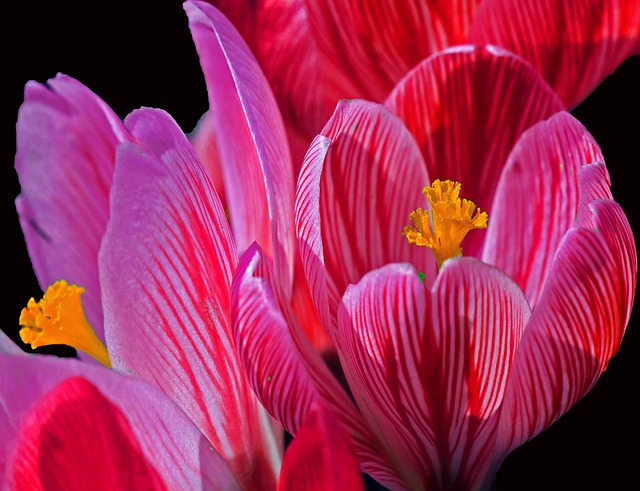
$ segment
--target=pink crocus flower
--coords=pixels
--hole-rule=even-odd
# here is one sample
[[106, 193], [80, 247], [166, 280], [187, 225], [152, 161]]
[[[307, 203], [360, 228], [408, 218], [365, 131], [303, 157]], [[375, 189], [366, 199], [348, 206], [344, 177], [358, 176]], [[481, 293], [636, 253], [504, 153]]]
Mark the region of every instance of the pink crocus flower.
[[[211, 172], [203, 165], [191, 143], [170, 115], [158, 109], [140, 108], [121, 121], [104, 101], [75, 79], [59, 73], [45, 85], [30, 81], [18, 116], [16, 166], [22, 188], [16, 204], [35, 273], [47, 297], [56, 297], [57, 291], [46, 289], [60, 280], [82, 287], [83, 312], [96, 335], [89, 351], [116, 371], [147, 383], [173, 401], [222, 458], [241, 489], [271, 489], [276, 486], [282, 460], [283, 428], [267, 414], [248, 384], [235, 351], [229, 311], [230, 286], [238, 255], [254, 240], [261, 244], [273, 263], [283, 293], [292, 304], [295, 260], [294, 190], [289, 151], [281, 117], [269, 87], [256, 62], [232, 25], [213, 6], [197, 2], [183, 3], [196, 46], [210, 40], [201, 59], [213, 99], [221, 104], [217, 129], [220, 168], [224, 170], [225, 188], [232, 191], [221, 201]], [[25, 317], [25, 334], [35, 346], [42, 342], [75, 344], [51, 329], [43, 333], [37, 310], [45, 308], [34, 301]], [[9, 400], [25, 398], [35, 404], [46, 394], [25, 395], [31, 388], [24, 384], [19, 392], [2, 394]], [[114, 379], [104, 382], [92, 380], [106, 397]], [[80, 353], [84, 365], [91, 365], [93, 358]], [[49, 390], [62, 381], [62, 377], [46, 383]], [[13, 377], [16, 371], [2, 371], [2, 379]], [[65, 337], [74, 334], [64, 326]], [[123, 410], [116, 397], [111, 402]]]
[[[0, 435], [4, 444], [0, 455], [0, 488], [8, 491], [49, 489], [82, 490], [142, 489], [149, 490], [176, 489], [201, 489], [227, 491], [244, 489], [222, 457], [204, 435], [171, 398], [144, 381], [76, 360], [41, 356], [30, 357], [17, 348], [4, 334], [0, 333], [0, 373], [12, 375], [0, 377], [0, 401], [4, 410], [0, 419]], [[358, 466], [350, 450], [348, 436], [329, 411], [317, 405], [310, 410], [298, 434], [287, 448], [278, 477], [277, 490], [316, 489], [339, 489], [338, 485], [345, 484], [355, 491], [364, 487]], [[260, 488], [259, 476], [255, 476], [257, 483], [252, 489]]]
[[[282, 302], [264, 255], [257, 244], [245, 252], [234, 275], [231, 303], [237, 345], [253, 387], [268, 411], [294, 434], [308, 405], [319, 399], [329, 405], [351, 433], [361, 468], [390, 489], [437, 489], [482, 490], [494, 487], [497, 470], [510, 452], [549, 427], [592, 388], [620, 346], [629, 318], [636, 288], [637, 258], [633, 235], [625, 214], [613, 198], [603, 154], [585, 127], [563, 109], [565, 104], [536, 71], [520, 58], [500, 48], [465, 46], [448, 49], [421, 62], [394, 88], [382, 104], [360, 100], [343, 100], [305, 155], [296, 190], [296, 227], [306, 275], [317, 311], [339, 355], [343, 384], [335, 379], [310, 346], [286, 303]], [[450, 246], [453, 252], [443, 258], [408, 242], [408, 225], [420, 230], [421, 239], [438, 253]], [[453, 180], [461, 187], [440, 186], [435, 180]], [[428, 203], [419, 191], [430, 184]]]
[[538, 70], [559, 95], [565, 107], [571, 110], [590, 93], [629, 56], [640, 51], [640, 4], [634, 0], [579, 0], [571, 2], [558, 2], [554, 0], [459, 0], [445, 1], [409, 0], [401, 2], [384, 0], [208, 0], [226, 14], [243, 35], [255, 54], [273, 89], [284, 117], [294, 152], [294, 164], [298, 170], [309, 142], [321, 129], [341, 98], [358, 98], [381, 102], [406, 73], [425, 58], [443, 49], [464, 43], [498, 45], [526, 59]]
[[[108, 220], [102, 237], [97, 265], [105, 330], [105, 342], [114, 370], [147, 381], [177, 403], [199, 430], [224, 458], [244, 489], [274, 487], [281, 460], [280, 431], [271, 423], [246, 383], [232, 345], [228, 304], [231, 276], [237, 259], [235, 246], [224, 211], [209, 178], [186, 137], [169, 115], [159, 110], [142, 108], [133, 112], [121, 124], [133, 140], [117, 145], [112, 166]], [[75, 121], [86, 121], [68, 109], [106, 108], [88, 89], [69, 77], [59, 75], [47, 86], [30, 83], [19, 121], [19, 129], [37, 130], [39, 120], [43, 136], [50, 121], [55, 123], [54, 128], [69, 128]], [[76, 206], [58, 208], [58, 220], [42, 221], [22, 213], [20, 218], [34, 228], [24, 230], [29, 244], [57, 250], [56, 234], [73, 236], [82, 230], [75, 229], [91, 217], [91, 210], [80, 200], [69, 199], [70, 192], [63, 203]], [[21, 158], [39, 159], [38, 152], [28, 152], [29, 144], [25, 142], [18, 154], [21, 181], [27, 183], [37, 167], [32, 159], [28, 164]], [[50, 131], [47, 136], [70, 145], [78, 143], [77, 133]], [[85, 157], [93, 147], [87, 139], [88, 144], [81, 154], [86, 160], [65, 160], [66, 164], [90, 166], [94, 161]], [[113, 127], [94, 118], [102, 133], [93, 133], [93, 138], [101, 142]], [[64, 176], [64, 169], [53, 167], [49, 173], [50, 179]], [[24, 114], [36, 114], [43, 108], [48, 117], [29, 119]], [[45, 97], [54, 102], [40, 109], [36, 102]], [[25, 186], [30, 191], [19, 198], [30, 204], [33, 188]], [[72, 330], [63, 316], [63, 333]], [[3, 371], [3, 376], [14, 377], [15, 371]], [[86, 125], [74, 127], [83, 136]], [[92, 266], [89, 256], [78, 256]], [[79, 263], [69, 263], [69, 273]], [[82, 106], [75, 105], [79, 99], [87, 103]], [[92, 182], [84, 181], [82, 186], [91, 187]], [[23, 385], [23, 391], [30, 391], [30, 385]], [[64, 221], [66, 215], [77, 220]], [[37, 214], [37, 202], [31, 209]], [[47, 203], [55, 208], [56, 200]], [[57, 228], [68, 223], [67, 229]]]

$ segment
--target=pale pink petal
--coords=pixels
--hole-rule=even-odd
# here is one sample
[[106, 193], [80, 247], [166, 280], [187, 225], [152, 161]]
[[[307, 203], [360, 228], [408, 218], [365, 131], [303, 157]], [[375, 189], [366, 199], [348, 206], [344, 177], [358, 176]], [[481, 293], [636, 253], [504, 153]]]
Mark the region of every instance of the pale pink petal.
[[471, 25], [467, 41], [476, 44], [492, 44], [499, 45], [525, 58], [537, 69], [555, 90], [568, 108], [573, 108], [587, 96], [630, 55], [636, 54], [640, 48], [640, 3], [636, 0], [575, 0], [567, 2], [558, 2], [554, 0], [527, 0], [523, 1], [497, 0], [483, 0]]
[[186, 137], [167, 113], [158, 110], [142, 109], [129, 114], [125, 122], [140, 144], [124, 144], [119, 148], [111, 200], [112, 216], [103, 243], [100, 260], [107, 345], [115, 369], [152, 382], [177, 401], [183, 409], [227, 460], [239, 479], [250, 479], [260, 475], [267, 487], [279, 462], [272, 432], [264, 413], [246, 381], [235, 351], [229, 316], [229, 299], [232, 274], [237, 261], [235, 247], [221, 204], [203, 167]]
[[446, 47], [463, 41], [479, 0], [460, 0], [433, 2], [418, 0], [393, 1], [317, 0], [307, 0], [312, 34], [317, 44], [328, 98], [335, 104], [341, 98], [360, 98], [381, 102], [397, 82], [412, 68], [424, 58]]
[[330, 411], [316, 405], [309, 411], [304, 420], [300, 430], [287, 448], [277, 486], [278, 491], [292, 491], [296, 490], [307, 491], [338, 491], [342, 490], [365, 491], [364, 482], [360, 473], [358, 464], [355, 459], [348, 435]]
[[497, 430], [499, 411], [513, 358], [530, 312], [522, 291], [500, 271], [471, 258], [457, 258], [445, 262], [431, 291], [422, 284], [415, 269], [407, 265], [393, 264], [371, 272], [346, 292], [340, 311], [340, 348], [347, 379], [364, 416], [383, 442], [395, 467], [410, 489], [473, 489], [488, 471]]
[[[321, 318], [326, 296], [330, 318], [323, 318], [325, 327], [335, 330], [335, 317], [340, 299], [347, 286], [358, 281], [367, 272], [390, 262], [409, 261], [427, 275], [427, 282], [432, 282], [435, 275], [435, 262], [432, 255], [419, 248], [410, 245], [402, 233], [403, 227], [409, 223], [409, 213], [425, 201], [421, 188], [429, 183], [426, 168], [415, 142], [398, 119], [381, 105], [358, 100], [340, 102], [334, 114], [321, 133], [330, 141], [327, 157], [310, 152], [301, 173], [296, 202], [298, 232], [306, 274]], [[321, 264], [325, 267], [326, 283], [318, 281], [316, 268]]]
[[381, 479], [390, 482], [397, 478], [380, 455], [379, 445], [371, 431], [363, 422], [348, 394], [329, 370], [304, 334], [291, 309], [278, 292], [278, 284], [274, 282], [269, 261], [257, 244], [252, 244], [242, 257], [235, 272], [232, 289], [231, 312], [236, 339], [236, 345], [252, 387], [269, 413], [285, 427], [292, 435], [296, 435], [304, 419], [314, 404], [321, 403], [331, 410], [352, 437], [354, 451], [363, 469]]
[[[171, 489], [238, 489], [237, 484], [227, 465], [210, 443], [174, 402], [149, 384], [108, 370], [73, 359], [62, 359], [47, 355], [33, 356], [0, 355], [0, 435], [4, 444], [0, 455], [0, 477], [11, 451], [20, 451], [20, 445], [28, 445], [30, 441], [20, 441], [24, 425], [41, 424], [43, 432], [65, 430], [60, 425], [80, 424], [83, 417], [89, 417], [94, 423], [90, 430], [86, 428], [71, 432], [67, 427], [67, 434], [88, 446], [99, 443], [101, 431], [106, 429], [95, 421], [101, 416], [119, 419], [118, 426], [130, 444], [135, 442], [139, 455], [158, 471], [167, 487]], [[99, 404], [92, 395], [96, 405], [90, 413], [79, 412], [69, 420], [63, 406], [51, 407], [49, 403], [57, 398], [48, 394], [66, 381], [76, 384], [80, 381], [91, 385], [105, 404]], [[16, 467], [32, 464], [26, 461], [16, 461], [7, 465]], [[107, 461], [109, 446], [101, 445], [100, 451]], [[102, 437], [111, 438], [116, 436], [110, 430], [102, 433]], [[40, 450], [45, 453], [47, 459], [51, 459], [46, 446]], [[76, 473], [80, 473], [82, 466], [76, 466]], [[24, 457], [36, 457], [32, 452]], [[83, 435], [96, 440], [84, 439]]]
[[[16, 150], [15, 167], [21, 184], [21, 192], [16, 201], [20, 221], [36, 276], [43, 291], [52, 283], [62, 278], [84, 288], [83, 305], [87, 318], [99, 337], [103, 340], [103, 319], [97, 257], [103, 234], [109, 218], [109, 195], [115, 163], [115, 150], [118, 142], [131, 140], [121, 121], [99, 97], [73, 78], [60, 74], [45, 84], [30, 82], [25, 86], [24, 101], [19, 111], [16, 129]], [[32, 292], [36, 298], [39, 292]]]
[[3, 331], [0, 331], [0, 353], [19, 354], [26, 353]]
[[270, 84], [284, 120], [291, 150], [294, 175], [298, 173], [306, 151], [313, 138], [320, 131], [333, 110], [336, 100], [327, 105], [322, 96], [324, 92], [320, 79], [320, 66], [318, 62], [317, 46], [311, 32], [305, 0], [266, 0], [258, 2], [250, 0], [207, 0], [225, 15], [239, 32], [250, 48]]
[[[462, 183], [461, 196], [471, 200], [484, 211], [490, 209], [494, 191], [509, 153], [522, 132], [535, 123], [562, 109], [563, 105], [557, 96], [532, 67], [519, 58], [493, 47], [461, 46], [444, 51], [423, 61], [400, 82], [386, 100], [385, 105], [398, 114], [415, 138], [422, 152], [431, 179], [450, 179]], [[464, 255], [477, 255], [486, 234], [471, 232], [463, 244]]]
[[195, 128], [191, 133], [187, 135], [205, 168], [215, 188], [223, 207], [227, 209], [226, 198], [226, 193], [220, 160], [216, 140], [213, 136], [215, 129], [215, 116], [208, 110], [198, 122]]
[[507, 163], [497, 187], [492, 207], [489, 213], [489, 225], [482, 257], [483, 261], [497, 266], [519, 284], [525, 293], [533, 309], [537, 304], [552, 263], [555, 251], [567, 231], [575, 222], [581, 196], [579, 180], [582, 166], [604, 159], [596, 142], [583, 125], [569, 114], [563, 111], [556, 114], [546, 121], [539, 122], [523, 133], [510, 154]]
[[205, 77], [212, 116], [212, 137], [215, 138], [227, 194], [226, 199], [231, 224], [239, 253], [243, 253], [253, 241], [258, 242], [268, 255], [273, 258], [282, 282], [290, 288], [293, 275], [294, 248], [293, 219], [294, 185], [290, 152], [282, 119], [272, 92], [254, 57], [232, 24], [213, 6], [204, 2], [187, 1], [183, 4]]
[[496, 451], [496, 461], [500, 462], [508, 452], [537, 435], [564, 414], [592, 388], [618, 349], [628, 322], [636, 286], [637, 264], [636, 248], [630, 226], [619, 205], [610, 200], [599, 200], [591, 204], [593, 228], [576, 228], [569, 231], [556, 255], [540, 301], [527, 327], [514, 363], [514, 369], [509, 381], [501, 419], [499, 444]]

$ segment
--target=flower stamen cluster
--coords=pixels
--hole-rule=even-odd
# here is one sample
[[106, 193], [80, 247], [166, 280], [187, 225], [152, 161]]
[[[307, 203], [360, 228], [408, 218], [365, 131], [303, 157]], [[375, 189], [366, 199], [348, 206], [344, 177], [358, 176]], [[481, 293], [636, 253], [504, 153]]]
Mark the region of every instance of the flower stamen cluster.
[[32, 297], [28, 302], [27, 307], [22, 309], [19, 322], [22, 327], [20, 331], [20, 337], [25, 344], [30, 344], [33, 349], [40, 346], [59, 345], [67, 345], [88, 354], [107, 367], [111, 369], [111, 361], [105, 346], [96, 335], [93, 329], [86, 319], [80, 297], [86, 290], [76, 285], [70, 285], [64, 280], [60, 280], [49, 286], [41, 300], [37, 302]]
[[472, 201], [459, 198], [461, 183], [453, 181], [436, 179], [431, 186], [424, 187], [422, 191], [427, 198], [431, 206], [431, 210], [425, 210], [418, 208], [410, 213], [409, 217], [416, 227], [404, 226], [403, 233], [409, 243], [430, 248], [433, 253], [440, 268], [445, 260], [453, 257], [462, 255], [461, 243], [469, 231], [476, 229], [482, 229], [487, 227], [488, 217], [487, 213], [480, 210]]

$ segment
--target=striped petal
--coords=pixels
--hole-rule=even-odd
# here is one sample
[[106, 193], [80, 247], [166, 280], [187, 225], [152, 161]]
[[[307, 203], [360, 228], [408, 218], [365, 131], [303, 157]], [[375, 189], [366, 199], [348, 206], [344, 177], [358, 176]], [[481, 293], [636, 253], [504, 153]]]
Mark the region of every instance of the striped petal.
[[[202, 434], [174, 402], [149, 384], [108, 370], [71, 359], [61, 359], [50, 356], [22, 356], [0, 355], [0, 406], [4, 409], [0, 415], [0, 430], [3, 446], [0, 456], [0, 477], [5, 469], [8, 489], [44, 489], [27, 485], [30, 479], [42, 479], [46, 489], [60, 489], [55, 480], [64, 479], [64, 489], [87, 489], [87, 487], [68, 487], [82, 479], [90, 479], [92, 487], [110, 483], [109, 479], [129, 477], [136, 470], [158, 483], [158, 477], [168, 489], [240, 489], [224, 461]], [[128, 488], [132, 486], [112, 486], [107, 489]], [[131, 457], [138, 464], [134, 469]], [[105, 480], [98, 479], [101, 472]]]
[[345, 489], [357, 491], [365, 491], [364, 483], [350, 445], [349, 436], [334, 417], [331, 412], [319, 406], [314, 406], [305, 418], [300, 430], [287, 448], [278, 482], [278, 491], [310, 490], [308, 491], [341, 490]]
[[192, 36], [198, 52], [208, 90], [210, 110], [213, 116], [211, 137], [215, 139], [227, 193], [226, 199], [232, 228], [239, 253], [243, 252], [253, 241], [257, 241], [269, 256], [274, 258], [277, 270], [284, 284], [291, 288], [294, 256], [293, 213], [294, 185], [290, 152], [282, 119], [272, 92], [254, 57], [232, 24], [213, 6], [204, 2], [187, 1], [183, 5], [188, 17]]
[[[465, 196], [482, 209], [490, 209], [494, 190], [509, 153], [522, 132], [535, 123], [548, 117], [564, 107], [557, 96], [532, 67], [519, 58], [493, 47], [479, 47], [463, 46], [448, 50], [424, 60], [399, 83], [385, 101], [385, 105], [401, 118], [418, 143], [427, 166], [429, 176], [433, 179], [450, 179], [460, 182]], [[465, 255], [476, 255], [486, 234], [470, 234], [464, 244]]]
[[[296, 340], [292, 339], [287, 321], [278, 305], [279, 297], [273, 288], [279, 286], [272, 284], [272, 274], [266, 257], [255, 242], [242, 256], [235, 274], [232, 289], [231, 312], [236, 345], [251, 385], [261, 402], [273, 417], [283, 425], [291, 434], [295, 434], [300, 427], [303, 419], [313, 403], [318, 402], [320, 397], [299, 355]], [[303, 344], [304, 336], [297, 335], [297, 339], [302, 349], [312, 349], [308, 344]]]
[[542, 75], [559, 95], [567, 108], [573, 108], [587, 96], [629, 56], [637, 53], [640, 48], [640, 3], [635, 0], [578, 0], [570, 2], [558, 2], [554, 0], [542, 0], [513, 2], [508, 0], [485, 0], [478, 9], [469, 33], [468, 42], [479, 44], [494, 44], [502, 46], [528, 60]]
[[580, 196], [576, 218], [576, 225], [591, 228], [595, 228], [594, 219], [594, 215], [590, 208], [592, 202], [602, 199], [613, 199], [610, 187], [611, 183], [610, 177], [606, 166], [603, 160], [584, 166], [580, 169]]
[[[498, 185], [490, 214], [490, 224], [483, 252], [483, 261], [497, 266], [519, 284], [524, 291], [533, 309], [537, 303], [553, 260], [554, 254], [566, 232], [574, 223], [580, 199], [580, 175], [583, 165], [604, 160], [598, 145], [581, 123], [566, 112], [559, 112], [546, 121], [538, 123], [523, 133], [511, 153]], [[609, 193], [599, 197], [611, 197]]]
[[377, 432], [395, 467], [410, 489], [475, 489], [488, 471], [497, 429], [499, 410], [513, 358], [530, 312], [522, 291], [500, 271], [470, 258], [458, 258], [445, 262], [431, 292], [421, 283], [415, 270], [407, 265], [395, 264], [373, 271], [347, 290], [340, 308], [340, 348], [348, 381], [364, 417]]
[[480, 0], [457, 0], [446, 2], [427, 2], [420, 0], [409, 0], [401, 2], [372, 0], [363, 1], [345, 0], [307, 0], [311, 27], [320, 55], [320, 61], [329, 99], [335, 102], [346, 97], [364, 99], [381, 102], [397, 82], [412, 68], [424, 58], [450, 45], [462, 42], [467, 32], [467, 28]]
[[298, 235], [306, 274], [315, 303], [321, 318], [335, 342], [335, 317], [340, 299], [348, 284], [357, 282], [367, 271], [395, 261], [410, 261], [432, 281], [435, 276], [435, 263], [431, 255], [410, 245], [402, 234], [403, 226], [409, 222], [408, 214], [419, 204], [421, 187], [429, 183], [424, 164], [415, 143], [400, 121], [380, 105], [363, 101], [340, 101], [332, 118], [322, 132], [328, 140], [317, 140], [316, 147], [309, 151], [299, 179], [296, 200], [296, 215]]
[[327, 407], [341, 423], [351, 436], [354, 451], [363, 469], [385, 483], [397, 482], [397, 477], [382, 458], [378, 443], [368, 427], [364, 425], [350, 397], [328, 368], [305, 336], [292, 311], [278, 290], [278, 284], [274, 282], [269, 261], [256, 243], [243, 254], [235, 274], [232, 289], [231, 309], [237, 348], [244, 365], [250, 384], [269, 413], [293, 435], [297, 435], [305, 419], [316, 403]]
[[[17, 209], [33, 267], [42, 289], [61, 278], [84, 287], [83, 305], [87, 318], [99, 337], [103, 339], [103, 320], [98, 273], [98, 252], [109, 217], [109, 195], [115, 163], [115, 150], [118, 142], [131, 140], [121, 121], [100, 98], [75, 79], [61, 74], [43, 84], [30, 82], [26, 85], [23, 103], [19, 111], [16, 129], [16, 151], [15, 166], [22, 190], [16, 201]], [[80, 356], [88, 360], [94, 359], [81, 353]]]
[[119, 147], [111, 201], [111, 218], [101, 251], [100, 262], [108, 348], [115, 369], [150, 381], [174, 398], [231, 465], [240, 480], [261, 477], [263, 486], [268, 486], [280, 461], [271, 430], [259, 405], [245, 379], [235, 351], [229, 316], [229, 299], [232, 274], [237, 260], [235, 249], [223, 209], [203, 167], [185, 136], [170, 116], [160, 110], [142, 109], [129, 114], [125, 123], [139, 143]]
[[516, 357], [505, 397], [496, 456], [497, 463], [510, 451], [542, 431], [564, 414], [591, 389], [618, 349], [628, 322], [636, 286], [637, 258], [634, 240], [629, 224], [620, 207], [613, 201], [604, 199], [591, 203], [593, 228], [575, 228], [569, 231], [558, 250], [540, 300], [528, 324]]
[[296, 231], [302, 264], [305, 276], [314, 305], [322, 324], [327, 331], [327, 336], [331, 330], [331, 338], [335, 339], [332, 328], [333, 324], [327, 291], [328, 276], [324, 264], [324, 255], [320, 225], [320, 212], [319, 208], [320, 196], [320, 182], [323, 165], [328, 156], [330, 140], [322, 135], [318, 135], [311, 144], [306, 154], [305, 158], [297, 184], [295, 206]]

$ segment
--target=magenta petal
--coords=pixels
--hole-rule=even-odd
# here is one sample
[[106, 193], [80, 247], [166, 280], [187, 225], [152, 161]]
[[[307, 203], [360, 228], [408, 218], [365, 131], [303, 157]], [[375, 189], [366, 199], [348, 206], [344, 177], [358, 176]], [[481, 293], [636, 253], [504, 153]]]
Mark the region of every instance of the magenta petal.
[[468, 43], [500, 45], [528, 60], [543, 76], [555, 90], [568, 108], [573, 108], [588, 95], [629, 56], [637, 53], [640, 46], [640, 3], [635, 0], [573, 0], [569, 2], [558, 2], [554, 0], [484, 0], [479, 8], [471, 26]]
[[340, 311], [340, 348], [346, 375], [355, 398], [369, 424], [377, 432], [395, 467], [410, 489], [474, 489], [489, 470], [492, 450], [496, 435], [499, 411], [512, 362], [529, 313], [527, 302], [518, 286], [498, 270], [470, 258], [458, 258], [445, 263], [431, 291], [422, 284], [415, 270], [407, 265], [393, 264], [371, 272], [345, 293]]
[[[522, 134], [511, 153], [496, 190], [496, 195], [489, 214], [490, 220], [482, 257], [483, 261], [497, 266], [518, 283], [525, 293], [533, 309], [537, 304], [558, 246], [567, 231], [575, 222], [581, 196], [580, 181], [581, 170], [584, 165], [603, 160], [599, 147], [583, 125], [566, 112], [559, 112], [546, 121], [537, 123]], [[610, 197], [610, 193], [603, 195], [597, 197]]]
[[287, 448], [278, 482], [278, 491], [293, 491], [297, 490], [306, 491], [336, 491], [343, 490], [364, 491], [364, 483], [354, 456], [348, 435], [329, 410], [324, 409], [320, 406], [315, 406], [306, 416], [300, 430]]
[[199, 56], [208, 89], [210, 111], [213, 115], [211, 137], [216, 139], [227, 194], [226, 198], [233, 232], [240, 254], [254, 241], [258, 242], [268, 255], [273, 258], [282, 281], [289, 289], [292, 282], [295, 239], [293, 232], [293, 209], [294, 185], [290, 152], [281, 115], [269, 85], [252, 54], [231, 23], [213, 6], [204, 2], [187, 1], [183, 5], [189, 19], [189, 25]]
[[[141, 381], [72, 359], [61, 359], [50, 356], [22, 356], [0, 355], [0, 406], [5, 410], [0, 413], [0, 435], [4, 444], [0, 456], [0, 477], [11, 452], [23, 452], [38, 443], [38, 430], [42, 436], [62, 431], [60, 443], [65, 443], [64, 436], [69, 436], [88, 451], [117, 457], [113, 452], [118, 449], [102, 445], [96, 449], [101, 439], [119, 438], [122, 443], [135, 446], [135, 456], [141, 464], [144, 460], [159, 473], [166, 486], [171, 489], [183, 489], [187, 487], [197, 489], [238, 489], [237, 484], [227, 465], [202, 434], [173, 401], [156, 389]], [[81, 412], [68, 419], [60, 404], [56, 407], [46, 403], [56, 401], [61, 403], [84, 395], [94, 407], [91, 413]], [[8, 463], [17, 473], [22, 465], [33, 465], [44, 470], [49, 463], [27, 462], [36, 455], [28, 451], [24, 461], [14, 456], [14, 461]], [[51, 459], [46, 441], [42, 439], [39, 451], [45, 453], [40, 457]], [[72, 432], [70, 426], [93, 422], [92, 427]], [[95, 420], [117, 424], [108, 431]], [[77, 386], [69, 393], [65, 391], [65, 382], [67, 389]], [[79, 449], [66, 447], [71, 453]], [[29, 478], [18, 474], [16, 478]], [[73, 399], [66, 402], [73, 406]], [[82, 473], [77, 467], [75, 473]], [[120, 465], [126, 468], [121, 459]]]
[[271, 439], [273, 435], [260, 407], [244, 377], [234, 346], [229, 317], [229, 298], [232, 273], [237, 260], [234, 244], [223, 209], [209, 179], [195, 152], [175, 122], [163, 111], [142, 108], [127, 116], [126, 125], [140, 142], [119, 147], [111, 201], [112, 215], [102, 247], [100, 261], [107, 343], [114, 368], [152, 382], [177, 401], [183, 409], [242, 477], [261, 475], [267, 484], [280, 460]]
[[84, 287], [83, 304], [87, 318], [99, 337], [103, 340], [103, 320], [100, 285], [98, 275], [98, 252], [109, 217], [109, 195], [115, 163], [115, 150], [118, 142], [131, 140], [121, 121], [100, 98], [75, 79], [59, 74], [45, 85], [33, 82], [27, 83], [16, 129], [16, 154], [15, 165], [22, 191], [16, 203], [31, 260], [42, 291], [61, 278]]
[[631, 228], [619, 205], [610, 200], [600, 200], [591, 204], [593, 228], [576, 228], [569, 231], [557, 253], [540, 300], [527, 327], [514, 363], [514, 369], [509, 381], [501, 420], [499, 446], [496, 453], [498, 463], [510, 451], [541, 432], [565, 413], [592, 388], [618, 349], [628, 322], [636, 286], [637, 255]]
[[[418, 143], [427, 166], [430, 179], [451, 179], [461, 183], [464, 197], [471, 200], [483, 210], [490, 209], [494, 191], [510, 151], [522, 132], [535, 123], [564, 108], [561, 101], [535, 70], [521, 59], [505, 51], [492, 47], [459, 46], [439, 53], [423, 61], [396, 86], [384, 103], [401, 118]], [[476, 255], [486, 234], [473, 232], [466, 239], [463, 246], [465, 255]]]

